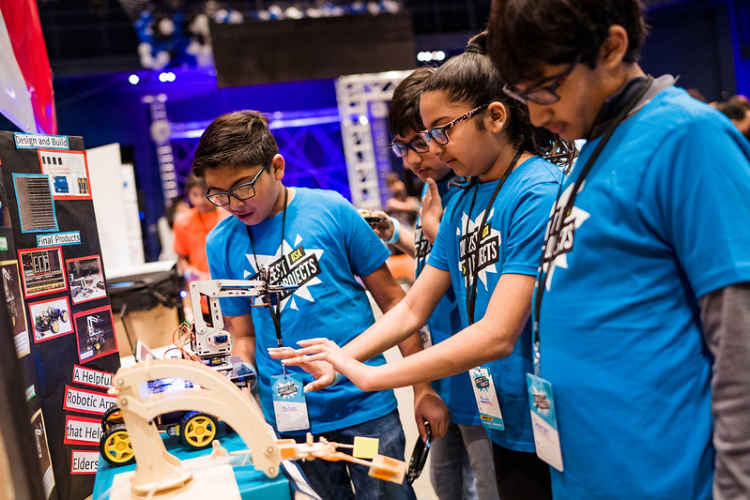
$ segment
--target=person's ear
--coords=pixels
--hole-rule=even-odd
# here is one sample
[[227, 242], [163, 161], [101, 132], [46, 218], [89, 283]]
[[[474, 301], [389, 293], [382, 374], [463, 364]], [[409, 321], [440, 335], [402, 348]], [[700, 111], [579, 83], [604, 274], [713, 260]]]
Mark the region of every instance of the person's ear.
[[486, 128], [493, 133], [501, 133], [505, 127], [508, 117], [508, 111], [505, 105], [498, 101], [493, 101], [488, 106], [484, 119]]
[[283, 179], [284, 175], [285, 167], [285, 161], [284, 157], [280, 154], [276, 154], [273, 158], [271, 164], [271, 173], [275, 180], [279, 181]]
[[612, 69], [616, 68], [622, 63], [629, 46], [629, 39], [626, 29], [619, 25], [612, 25], [609, 29], [607, 37], [599, 49], [597, 60], [597, 66], [600, 65], [607, 69]]

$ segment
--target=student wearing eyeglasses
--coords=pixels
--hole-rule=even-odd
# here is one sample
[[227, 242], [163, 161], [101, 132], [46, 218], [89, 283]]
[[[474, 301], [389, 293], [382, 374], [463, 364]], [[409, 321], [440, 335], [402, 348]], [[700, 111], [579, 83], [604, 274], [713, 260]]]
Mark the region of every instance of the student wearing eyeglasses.
[[554, 455], [548, 455], [555, 498], [567, 499], [750, 499], [750, 225], [750, 145], [725, 117], [679, 88], [671, 75], [651, 77], [637, 64], [647, 31], [640, 0], [494, 0], [489, 25], [491, 56], [508, 84], [507, 93], [528, 105], [531, 121], [570, 140], [588, 139], [552, 211], [533, 308], [538, 344], [539, 387], [551, 387], [548, 410], [554, 407], [559, 437]]
[[[430, 477], [434, 491], [440, 500], [498, 500], [498, 496], [491, 442], [481, 424], [474, 400], [471, 383], [467, 374], [463, 373], [432, 382], [440, 398], [427, 395], [415, 401], [415, 416], [420, 435], [424, 439], [426, 434], [424, 422], [429, 422], [432, 436], [430, 451]], [[435, 70], [429, 67], [416, 69], [394, 89], [389, 108], [389, 122], [393, 136], [392, 149], [403, 165], [425, 183], [422, 193], [420, 214], [414, 234], [402, 227], [396, 242], [397, 246], [412, 255], [416, 261], [416, 278], [426, 266], [437, 233], [444, 206], [462, 190], [454, 185], [456, 178], [452, 170], [440, 158], [439, 153], [431, 148], [423, 133], [424, 127], [419, 110], [419, 101], [425, 84]], [[461, 320], [454, 292], [449, 289], [436, 306], [422, 331], [423, 343], [425, 347], [442, 341], [461, 329]], [[389, 227], [378, 233], [384, 239], [393, 238], [393, 227]]]
[[[356, 435], [379, 438], [378, 453], [403, 460], [405, 439], [392, 391], [363, 392], [344, 380], [327, 390], [305, 396], [301, 388], [313, 378], [299, 369], [283, 371], [281, 363], [270, 358], [266, 349], [282, 345], [295, 345], [299, 340], [326, 335], [346, 343], [373, 323], [372, 310], [358, 276], [384, 312], [397, 303], [404, 294], [384, 263], [390, 252], [351, 205], [336, 192], [284, 186], [285, 162], [261, 112], [246, 110], [223, 115], [214, 120], [202, 135], [193, 160], [193, 172], [207, 181], [206, 199], [233, 214], [216, 226], [207, 239], [207, 252], [212, 279], [254, 279], [262, 270], [272, 284], [290, 287], [279, 298], [278, 307], [252, 307], [248, 298], [223, 298], [220, 305], [233, 341], [234, 353], [257, 367], [259, 395], [264, 415], [281, 436], [303, 440], [306, 431], [333, 441], [351, 443]], [[324, 499], [414, 499], [414, 492], [408, 484], [398, 485], [370, 477], [365, 466], [312, 460], [301, 464], [312, 487]], [[399, 345], [405, 356], [422, 348], [419, 334], [414, 334]], [[435, 393], [428, 383], [414, 386], [417, 397], [424, 391]], [[367, 361], [374, 366], [386, 363], [381, 355]]]
[[[480, 34], [471, 41], [465, 53], [449, 60], [425, 82], [420, 100], [421, 119], [428, 130], [425, 135], [433, 152], [458, 175], [466, 178], [462, 192], [453, 195], [443, 214], [436, 239], [424, 269], [402, 301], [356, 339], [345, 345], [326, 339], [302, 342], [302, 350], [274, 349], [271, 355], [288, 358], [285, 362], [304, 366], [312, 359], [329, 361], [334, 368], [365, 390], [377, 390], [461, 374], [470, 379], [474, 406], [493, 443], [494, 464], [499, 495], [502, 500], [551, 498], [548, 466], [536, 457], [526, 389], [526, 373], [532, 370], [530, 310], [532, 293], [547, 219], [562, 179], [561, 169], [540, 156], [566, 151], [566, 146], [553, 134], [530, 126], [525, 107], [504, 93], [499, 75], [484, 52], [485, 34]], [[460, 315], [460, 331], [421, 352], [385, 366], [371, 367], [362, 362], [404, 338], [427, 320], [440, 299], [449, 290], [453, 290]], [[310, 384], [310, 391], [325, 386], [325, 380]]]

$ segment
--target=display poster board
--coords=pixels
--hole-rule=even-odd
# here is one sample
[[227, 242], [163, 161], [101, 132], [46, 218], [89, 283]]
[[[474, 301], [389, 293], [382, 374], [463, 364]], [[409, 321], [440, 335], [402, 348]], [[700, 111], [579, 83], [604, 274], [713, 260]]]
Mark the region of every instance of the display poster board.
[[[82, 500], [92, 493], [99, 446], [91, 436], [98, 414], [80, 403], [82, 394], [99, 393], [102, 406], [110, 403], [103, 380], [108, 383], [120, 364], [92, 198], [96, 185], [91, 182], [90, 171], [97, 167], [89, 164], [82, 138], [71, 136], [40, 136], [38, 141], [28, 141], [29, 134], [0, 133], [0, 178], [2, 199], [0, 225], [0, 268], [6, 305], [8, 335], [0, 336], [0, 349], [15, 353], [21, 374], [6, 382], [17, 385], [27, 401], [29, 433], [33, 436], [45, 499]], [[75, 466], [85, 456], [86, 467]]]

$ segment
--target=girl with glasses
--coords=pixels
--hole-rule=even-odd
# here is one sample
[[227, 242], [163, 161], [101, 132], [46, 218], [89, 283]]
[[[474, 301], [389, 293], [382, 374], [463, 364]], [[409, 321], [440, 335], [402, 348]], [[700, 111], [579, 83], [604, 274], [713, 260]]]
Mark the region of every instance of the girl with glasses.
[[[548, 467], [536, 457], [524, 376], [532, 370], [529, 310], [546, 223], [562, 178], [561, 169], [541, 157], [567, 151], [567, 147], [556, 135], [531, 127], [525, 106], [503, 92], [503, 83], [484, 51], [485, 33], [471, 40], [466, 52], [446, 62], [426, 81], [419, 107], [430, 147], [457, 175], [465, 177], [464, 191], [452, 198], [445, 210], [428, 263], [405, 298], [364, 333], [341, 348], [325, 338], [299, 343], [305, 347], [294, 352], [288, 348], [273, 351], [272, 356], [292, 358], [285, 362], [303, 365], [310, 361], [324, 359], [363, 390], [375, 390], [445, 377], [470, 370], [465, 376], [470, 377], [480, 417], [494, 444], [493, 450], [499, 492], [502, 499], [551, 498]], [[451, 288], [455, 293], [463, 328], [449, 338], [417, 354], [374, 369], [361, 362], [393, 345], [425, 322], [442, 295]], [[307, 389], [316, 390], [324, 384], [311, 383]]]

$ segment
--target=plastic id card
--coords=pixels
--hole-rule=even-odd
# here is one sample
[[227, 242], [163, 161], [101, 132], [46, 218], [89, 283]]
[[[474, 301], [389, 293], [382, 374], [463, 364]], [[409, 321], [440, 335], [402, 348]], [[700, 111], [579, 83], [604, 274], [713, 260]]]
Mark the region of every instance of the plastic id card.
[[295, 374], [271, 376], [273, 402], [277, 428], [279, 432], [284, 432], [305, 430], [310, 428], [302, 380], [300, 376]]
[[538, 457], [560, 472], [564, 470], [554, 401], [551, 383], [546, 380], [527, 372], [527, 383], [533, 433]]
[[469, 374], [472, 384], [482, 425], [489, 429], [498, 430], [505, 430], [503, 419], [492, 376], [490, 370], [486, 368], [477, 367], [470, 370]]

